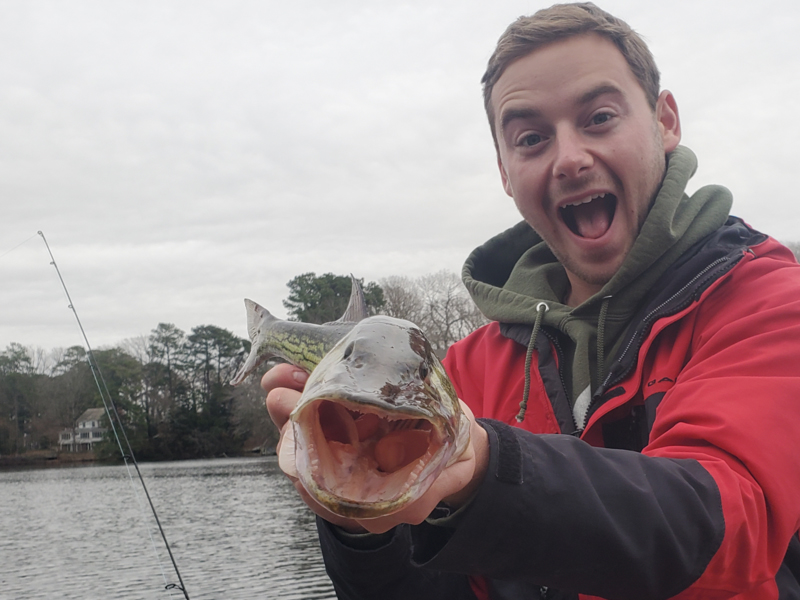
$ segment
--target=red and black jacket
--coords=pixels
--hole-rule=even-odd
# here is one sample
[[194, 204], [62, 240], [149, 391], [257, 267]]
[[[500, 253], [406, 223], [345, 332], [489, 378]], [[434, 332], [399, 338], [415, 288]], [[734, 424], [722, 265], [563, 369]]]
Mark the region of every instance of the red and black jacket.
[[480, 490], [452, 528], [429, 524], [398, 528], [389, 541], [369, 551], [345, 547], [322, 522], [319, 530], [326, 564], [340, 598], [473, 598], [501, 600], [536, 598], [740, 598], [800, 598], [800, 267], [786, 248], [734, 219], [698, 245], [667, 272], [643, 304], [603, 382], [593, 395], [584, 429], [577, 429], [563, 384], [557, 332], [543, 328], [536, 341], [527, 411], [523, 423], [516, 422], [525, 376], [525, 352], [532, 328], [491, 323], [452, 347], [444, 363], [461, 397], [481, 419], [490, 439], [490, 468]]

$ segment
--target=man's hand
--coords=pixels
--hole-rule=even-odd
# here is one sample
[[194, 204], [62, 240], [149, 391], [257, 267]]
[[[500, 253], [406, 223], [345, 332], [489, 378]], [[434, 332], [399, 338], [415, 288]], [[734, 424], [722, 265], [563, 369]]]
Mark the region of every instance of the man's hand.
[[261, 386], [267, 393], [266, 403], [269, 414], [281, 433], [277, 449], [280, 467], [293, 483], [303, 500], [317, 515], [347, 531], [381, 533], [389, 530], [401, 523], [420, 524], [442, 500], [455, 509], [469, 500], [478, 488], [488, 466], [488, 437], [484, 429], [477, 424], [471, 410], [461, 401], [461, 406], [471, 423], [470, 444], [457, 460], [443, 471], [425, 494], [420, 498], [400, 511], [391, 515], [370, 519], [348, 519], [332, 513], [313, 499], [298, 480], [295, 464], [293, 430], [289, 418], [300, 397], [308, 375], [302, 370], [287, 364], [280, 364], [268, 371], [262, 379]]
[[402, 523], [417, 524], [423, 522], [440, 502], [444, 502], [454, 509], [469, 501], [476, 492], [487, 470], [489, 455], [488, 436], [485, 431], [476, 421], [469, 407], [460, 400], [462, 409], [469, 419], [471, 424], [469, 445], [456, 461], [444, 469], [424, 495], [400, 511], [384, 517], [357, 521], [365, 529], [373, 533], [382, 533]]

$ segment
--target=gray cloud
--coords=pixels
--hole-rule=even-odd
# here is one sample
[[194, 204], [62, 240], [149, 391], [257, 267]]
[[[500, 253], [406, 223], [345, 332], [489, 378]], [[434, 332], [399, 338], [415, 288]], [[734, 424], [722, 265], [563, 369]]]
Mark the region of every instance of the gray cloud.
[[[360, 0], [341, 2], [84, 1], [0, 3], [0, 192], [4, 208], [0, 228], [0, 348], [13, 341], [47, 348], [81, 343], [41, 241], [35, 238], [8, 254], [2, 254], [41, 229], [47, 235], [93, 344], [98, 346], [147, 333], [161, 321], [188, 328], [213, 323], [245, 336], [243, 297], [252, 297], [281, 316], [286, 281], [303, 271], [349, 273], [372, 280], [394, 274], [417, 275], [445, 268], [458, 272], [468, 251], [519, 218], [499, 185], [478, 81], [497, 37], [512, 19], [540, 7], [529, 3], [440, 0], [382, 4]], [[800, 8], [789, 2], [760, 2], [737, 13], [720, 0], [663, 5], [617, 0], [601, 4], [646, 35], [663, 73], [663, 83], [677, 95], [684, 126], [684, 140], [700, 157], [695, 185], [720, 182], [735, 191], [735, 213], [782, 240], [800, 239], [800, 214], [791, 195], [799, 125], [793, 113], [798, 87]]]

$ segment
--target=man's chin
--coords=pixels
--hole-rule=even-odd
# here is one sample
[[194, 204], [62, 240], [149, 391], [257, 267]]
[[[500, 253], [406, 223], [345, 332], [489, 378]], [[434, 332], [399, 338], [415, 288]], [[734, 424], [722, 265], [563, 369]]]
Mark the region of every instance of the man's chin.
[[598, 292], [612, 279], [619, 269], [621, 261], [595, 263], [591, 262], [585, 262], [566, 260], [568, 261], [560, 261], [566, 270], [574, 291], [581, 289], [585, 291], [581, 294], [583, 300]]
[[551, 246], [551, 250], [559, 261], [571, 275], [590, 285], [603, 285], [609, 281], [617, 271], [623, 262], [625, 253], [608, 247], [604, 248], [595, 248], [590, 251], [583, 249], [574, 248], [569, 254], [561, 249], [557, 253]]

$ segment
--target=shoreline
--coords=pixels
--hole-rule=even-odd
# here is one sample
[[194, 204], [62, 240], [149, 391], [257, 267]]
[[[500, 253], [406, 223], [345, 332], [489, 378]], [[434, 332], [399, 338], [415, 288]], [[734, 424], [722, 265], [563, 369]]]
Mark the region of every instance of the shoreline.
[[96, 462], [96, 458], [93, 452], [77, 452], [71, 453], [52, 450], [30, 451], [24, 454], [8, 455], [0, 455], [0, 470], [11, 469], [22, 467], [48, 467], [71, 466]]
[[[115, 464], [115, 462], [102, 461], [98, 459], [92, 451], [78, 452], [62, 452], [54, 450], [38, 450], [16, 455], [0, 455], [0, 472], [5, 471], [30, 468], [55, 468], [75, 466], [87, 466], [93, 464]], [[270, 447], [263, 451], [259, 448], [231, 456], [232, 457], [251, 457], [276, 456], [275, 449]], [[179, 459], [166, 459], [166, 463], [172, 460], [191, 460], [211, 458], [229, 458], [228, 454], [217, 457], [198, 457]], [[150, 460], [145, 462], [163, 462]]]

